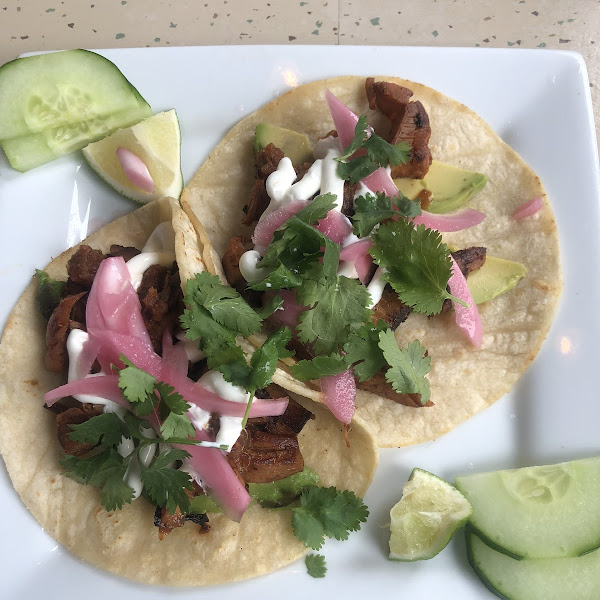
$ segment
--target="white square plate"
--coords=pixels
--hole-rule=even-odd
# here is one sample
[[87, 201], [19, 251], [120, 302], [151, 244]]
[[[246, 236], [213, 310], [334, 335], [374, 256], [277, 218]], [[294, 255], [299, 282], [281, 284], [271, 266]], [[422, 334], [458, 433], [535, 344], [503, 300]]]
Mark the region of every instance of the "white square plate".
[[[366, 47], [233, 46], [110, 50], [100, 52], [116, 63], [157, 112], [176, 107], [182, 128], [182, 167], [186, 181], [218, 141], [237, 120], [298, 83], [342, 74], [395, 75], [430, 85], [477, 111], [538, 173], [549, 194], [559, 226], [565, 287], [559, 314], [538, 358], [516, 387], [498, 403], [438, 440], [410, 448], [382, 451], [380, 467], [365, 500], [372, 512], [368, 523], [346, 543], [328, 542], [324, 548], [329, 570], [325, 579], [315, 580], [307, 576], [302, 561], [276, 573], [251, 581], [224, 587], [174, 590], [135, 584], [100, 571], [76, 559], [50, 539], [28, 513], [13, 490], [5, 469], [0, 467], [2, 515], [0, 596], [8, 600], [39, 597], [96, 600], [126, 597], [130, 600], [172, 597], [226, 599], [238, 593], [246, 597], [267, 599], [338, 596], [350, 599], [370, 596], [389, 597], [480, 599], [492, 597], [469, 568], [461, 534], [437, 558], [421, 563], [398, 563], [387, 561], [389, 508], [400, 498], [402, 485], [413, 467], [420, 466], [452, 481], [456, 474], [566, 460], [600, 454], [600, 406], [596, 378], [600, 323], [600, 240], [598, 159], [587, 76], [581, 56], [569, 52], [522, 50]], [[135, 208], [92, 175], [79, 152], [22, 175], [10, 169], [4, 157], [0, 157], [0, 327], [4, 326], [11, 308], [37, 268], [108, 221]], [[143, 562], [144, 556], [132, 556], [130, 560]]]

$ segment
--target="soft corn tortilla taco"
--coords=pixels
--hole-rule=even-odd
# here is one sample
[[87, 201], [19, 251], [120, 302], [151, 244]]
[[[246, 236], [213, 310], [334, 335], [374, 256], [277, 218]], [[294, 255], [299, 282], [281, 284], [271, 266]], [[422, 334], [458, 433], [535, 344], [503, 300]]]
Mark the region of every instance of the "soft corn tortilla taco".
[[[61, 384], [64, 377], [47, 371], [44, 366], [45, 342], [45, 323], [36, 306], [37, 282], [33, 282], [22, 295], [9, 318], [0, 346], [0, 451], [13, 485], [27, 507], [45, 530], [75, 555], [107, 571], [146, 583], [180, 586], [205, 585], [236, 581], [267, 573], [290, 563], [304, 554], [307, 549], [293, 535], [288, 511], [269, 511], [252, 504], [238, 524], [221, 514], [210, 515], [210, 531], [201, 535], [192, 523], [174, 530], [160, 542], [157, 528], [153, 525], [155, 506], [141, 498], [117, 511], [108, 512], [101, 506], [99, 491], [91, 486], [82, 485], [64, 476], [58, 462], [64, 453], [58, 443], [54, 413], [44, 408], [44, 393]], [[350, 489], [362, 496], [370, 482], [377, 464], [377, 452], [367, 428], [358, 421], [353, 425], [350, 448], [346, 446], [340, 424], [320, 405], [305, 401], [317, 418], [308, 422], [298, 437], [305, 464], [319, 474], [322, 485]], [[112, 243], [142, 248], [153, 229], [161, 222], [172, 221], [175, 232], [176, 253], [183, 281], [205, 268], [199, 254], [195, 231], [176, 201], [166, 199], [148, 204], [104, 227], [82, 242], [106, 252]], [[66, 264], [76, 247], [58, 256], [45, 268], [50, 277], [65, 280]]]
[[[358, 390], [355, 412], [375, 429], [379, 446], [402, 446], [435, 439], [494, 402], [510, 389], [536, 356], [552, 322], [562, 287], [557, 228], [548, 198], [538, 177], [512, 149], [475, 113], [463, 105], [426, 86], [393, 77], [376, 78], [408, 87], [428, 112], [432, 132], [429, 146], [433, 159], [488, 175], [489, 183], [471, 203], [471, 207], [485, 213], [485, 220], [475, 227], [443, 235], [444, 242], [455, 247], [485, 246], [491, 255], [523, 263], [528, 273], [515, 289], [479, 306], [483, 329], [483, 343], [477, 350], [459, 333], [451, 313], [430, 318], [412, 313], [394, 334], [401, 348], [417, 337], [427, 350], [431, 359], [430, 381], [432, 406], [417, 408], [401, 405], [379, 395]], [[324, 93], [329, 90], [358, 115], [367, 114], [375, 130], [383, 117], [369, 109], [363, 77], [340, 77], [302, 85], [269, 103], [235, 125], [211, 153], [183, 192], [182, 205], [200, 221], [204, 232], [201, 236], [207, 268], [218, 269], [217, 255], [222, 257], [231, 235], [250, 235], [251, 231], [242, 224], [242, 208], [248, 203], [255, 176], [252, 142], [256, 126], [261, 123], [269, 123], [307, 134], [312, 145], [334, 128]], [[318, 382], [304, 383], [290, 377], [279, 383], [288, 389], [316, 400], [322, 399]], [[543, 207], [536, 215], [514, 221], [510, 216], [523, 202], [536, 197], [542, 198]]]

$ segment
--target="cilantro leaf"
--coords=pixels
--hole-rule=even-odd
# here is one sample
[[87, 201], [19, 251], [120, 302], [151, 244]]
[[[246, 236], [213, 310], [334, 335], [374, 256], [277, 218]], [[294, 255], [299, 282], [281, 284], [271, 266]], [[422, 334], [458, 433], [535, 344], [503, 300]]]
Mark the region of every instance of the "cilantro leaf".
[[319, 519], [311, 513], [295, 509], [292, 518], [292, 529], [297, 539], [304, 543], [306, 547], [318, 550], [323, 546], [325, 534], [325, 528]]
[[312, 225], [325, 218], [330, 210], [334, 208], [336, 204], [336, 195], [331, 193], [326, 193], [316, 197], [304, 208], [297, 213], [296, 213], [295, 217], [307, 224]]
[[283, 308], [284, 300], [278, 295], [265, 295], [263, 298], [263, 304], [262, 308], [255, 310], [263, 320], [266, 319], [277, 311]]
[[156, 379], [151, 375], [136, 366], [124, 356], [121, 354], [120, 359], [127, 366], [119, 371], [119, 378], [118, 385], [127, 401], [133, 405], [134, 412], [139, 416], [145, 416], [151, 413], [156, 403], [156, 397], [154, 393], [156, 383]]
[[[284, 227], [276, 231], [264, 257], [258, 265], [262, 268], [271, 269], [271, 273], [264, 279], [250, 287], [259, 291], [295, 288], [302, 285], [303, 281], [312, 268], [323, 256], [323, 267], [328, 274], [332, 276], [337, 272], [339, 261], [339, 246], [322, 233], [295, 215], [286, 222]], [[323, 198], [334, 196], [327, 194]]]
[[314, 344], [314, 349], [317, 354], [332, 354], [338, 351], [342, 344], [347, 340], [348, 334], [354, 324], [361, 324], [369, 319], [370, 312], [367, 307], [370, 297], [365, 286], [358, 281], [343, 277], [306, 281], [304, 286], [297, 291], [298, 303], [313, 307], [303, 312], [299, 317], [298, 336], [302, 342]]
[[125, 423], [114, 413], [105, 413], [94, 416], [80, 424], [70, 424], [71, 431], [68, 435], [69, 439], [81, 443], [85, 443], [95, 445], [100, 444], [105, 447], [115, 446], [120, 443], [122, 437], [129, 437], [129, 430]]
[[35, 275], [38, 281], [38, 289], [36, 295], [36, 302], [39, 310], [43, 317], [48, 320], [60, 302], [64, 286], [66, 282], [52, 279], [45, 271], [41, 270], [35, 269]]
[[380, 340], [379, 345], [387, 362], [391, 367], [386, 374], [386, 380], [391, 383], [394, 390], [400, 393], [415, 393], [420, 394], [420, 400], [423, 405], [430, 399], [430, 385], [426, 376], [430, 369], [431, 358], [425, 355], [426, 351], [417, 339], [410, 343], [406, 349], [399, 349], [393, 331], [389, 330], [379, 333]]
[[290, 367], [290, 371], [293, 377], [302, 381], [316, 380], [325, 376], [335, 375], [344, 371], [347, 369], [347, 365], [343, 357], [336, 353], [326, 356], [317, 356], [310, 360], [302, 360]]
[[129, 503], [133, 500], [134, 490], [125, 484], [123, 480], [125, 476], [129, 462], [128, 458], [121, 457], [115, 448], [108, 448], [103, 451], [90, 457], [82, 458], [68, 455], [59, 461], [67, 476], [81, 483], [97, 486], [101, 488], [101, 503], [109, 511], [122, 508], [125, 503]]
[[107, 511], [122, 509], [123, 505], [133, 502], [134, 490], [124, 482], [125, 471], [115, 470], [106, 480], [101, 489], [101, 502]]
[[379, 165], [368, 156], [363, 155], [353, 159], [345, 163], [339, 163], [337, 170], [338, 176], [352, 184], [357, 183], [378, 169]]
[[411, 146], [409, 142], [403, 141], [396, 145], [391, 144], [376, 134], [374, 134], [369, 137], [364, 145], [367, 151], [367, 155], [380, 166], [384, 167], [389, 165], [394, 166], [406, 163], [410, 157]]
[[364, 324], [355, 331], [350, 334], [348, 341], [344, 344], [345, 360], [348, 365], [354, 364], [353, 370], [360, 382], [368, 380], [384, 367], [388, 365], [379, 346], [380, 339], [379, 333], [388, 329], [388, 325], [380, 319], [377, 325], [370, 323]]
[[[343, 155], [338, 158], [338, 175], [351, 183], [356, 183], [376, 170], [380, 167], [403, 164], [408, 161], [410, 157], [411, 145], [407, 142], [401, 142], [396, 145], [392, 145], [376, 134], [367, 126], [367, 117], [363, 115], [359, 118], [355, 128], [355, 134], [353, 140], [345, 150]], [[351, 159], [358, 151], [359, 155]]]
[[415, 228], [409, 221], [401, 219], [393, 222], [382, 224], [372, 236], [373, 244], [369, 251], [378, 265], [385, 268], [387, 272], [383, 277], [388, 281], [404, 303], [417, 312], [431, 315], [440, 313], [444, 299], [453, 297], [447, 292], [446, 287], [451, 274], [451, 260], [448, 248], [442, 241], [441, 234], [422, 225]]
[[193, 424], [189, 418], [184, 414], [178, 414], [171, 412], [162, 423], [160, 427], [161, 434], [165, 441], [169, 441], [173, 438], [193, 438], [195, 434], [195, 429]]
[[236, 290], [229, 286], [222, 284], [219, 278], [206, 272], [195, 274], [194, 279], [190, 279], [186, 284], [186, 292], [184, 300], [187, 306], [194, 305], [200, 306], [206, 310], [217, 323], [229, 329], [246, 337], [259, 331], [261, 327], [261, 319], [239, 294]]
[[308, 554], [305, 559], [305, 563], [307, 570], [308, 575], [315, 578], [322, 578], [326, 575], [327, 569], [324, 556], [317, 554]]
[[285, 348], [290, 341], [292, 336], [289, 328], [285, 327], [272, 332], [262, 346], [256, 349], [250, 361], [251, 374], [246, 389], [249, 392], [266, 387], [271, 381], [276, 369], [279, 358], [286, 358], [294, 354]]
[[141, 479], [145, 489], [152, 502], [159, 506], [165, 506], [170, 514], [173, 514], [178, 506], [182, 512], [188, 512], [190, 504], [190, 500], [185, 490], [192, 490], [192, 483], [189, 474], [184, 471], [174, 469], [169, 466], [173, 461], [182, 460], [190, 455], [186, 451], [179, 449], [171, 449], [157, 456], [148, 468], [140, 462]]
[[355, 213], [352, 217], [353, 223], [353, 232], [358, 236], [362, 238], [368, 236], [376, 225], [387, 219], [397, 215], [404, 217], [413, 217], [421, 214], [421, 209], [419, 203], [410, 200], [405, 196], [399, 192], [398, 196], [391, 198], [381, 192], [377, 192], [376, 195], [368, 194], [356, 198], [354, 202]]
[[365, 522], [369, 513], [362, 500], [349, 490], [340, 491], [333, 487], [325, 488], [312, 486], [305, 489], [300, 496], [300, 506], [293, 508], [292, 525], [295, 536], [307, 546], [318, 551], [323, 545], [325, 536], [342, 540], [347, 539], [349, 531], [357, 531], [360, 527], [360, 523]]
[[158, 392], [162, 403], [166, 405], [170, 411], [178, 415], [184, 414], [189, 410], [190, 406], [179, 393], [177, 393], [173, 387], [163, 382], [159, 382], [155, 385]]

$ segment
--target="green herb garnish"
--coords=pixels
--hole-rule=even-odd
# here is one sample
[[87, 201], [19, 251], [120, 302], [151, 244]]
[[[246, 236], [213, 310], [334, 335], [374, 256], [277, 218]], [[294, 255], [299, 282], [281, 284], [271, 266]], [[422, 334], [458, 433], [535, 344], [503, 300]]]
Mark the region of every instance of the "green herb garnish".
[[[351, 183], [356, 183], [381, 167], [393, 166], [405, 163], [409, 160], [411, 145], [407, 142], [401, 142], [396, 145], [392, 145], [370, 130], [368, 126], [367, 117], [364, 115], [359, 118], [355, 128], [355, 134], [352, 141], [345, 150], [343, 155], [336, 160], [340, 161], [337, 170], [339, 176]], [[364, 153], [354, 158], [349, 158], [360, 150], [366, 151], [366, 156]]]
[[399, 220], [381, 225], [372, 235], [373, 245], [369, 251], [378, 265], [385, 268], [387, 272], [382, 276], [393, 288], [404, 303], [418, 313], [433, 315], [441, 311], [443, 301], [448, 298], [454, 301], [460, 301], [450, 294], [446, 289], [451, 273], [451, 264], [450, 253], [439, 232], [420, 225], [415, 228], [411, 222], [400, 219]]
[[317, 578], [321, 578], [325, 577], [327, 570], [326, 564], [324, 556], [317, 554], [312, 553], [306, 556], [305, 560], [305, 564], [307, 569], [307, 573], [312, 577]]
[[399, 192], [397, 196], [392, 199], [381, 192], [377, 192], [375, 195], [369, 194], [356, 198], [354, 202], [355, 213], [352, 217], [354, 234], [362, 238], [368, 236], [376, 225], [395, 216], [410, 218], [420, 215], [422, 211], [419, 203], [410, 200]]

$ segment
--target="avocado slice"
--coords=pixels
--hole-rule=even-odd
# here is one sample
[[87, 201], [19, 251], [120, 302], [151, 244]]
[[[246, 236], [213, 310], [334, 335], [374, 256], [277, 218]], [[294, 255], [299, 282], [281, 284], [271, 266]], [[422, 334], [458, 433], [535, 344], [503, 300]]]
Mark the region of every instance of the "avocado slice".
[[421, 180], [406, 178], [395, 179], [394, 182], [400, 191], [409, 198], [414, 199], [424, 189], [428, 189], [432, 194], [432, 200], [427, 211], [434, 213], [442, 214], [456, 210], [466, 205], [487, 183], [487, 176], [482, 174], [437, 161], [433, 160], [425, 179]]
[[281, 149], [286, 157], [290, 158], [293, 164], [300, 165], [306, 162], [312, 162], [313, 158], [313, 152], [308, 137], [304, 134], [268, 123], [259, 123], [256, 128], [253, 143], [254, 151], [258, 152], [271, 143]]
[[467, 281], [468, 287], [475, 303], [478, 304], [491, 300], [497, 296], [509, 291], [526, 275], [526, 267], [520, 263], [488, 255], [483, 266], [469, 274]]

